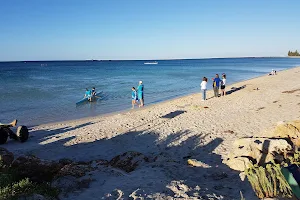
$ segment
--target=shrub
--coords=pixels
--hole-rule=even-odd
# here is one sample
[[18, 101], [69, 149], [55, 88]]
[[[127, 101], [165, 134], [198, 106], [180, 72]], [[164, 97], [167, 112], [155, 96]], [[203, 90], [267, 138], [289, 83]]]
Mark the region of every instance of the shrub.
[[4, 166], [1, 162], [0, 164], [0, 200], [15, 200], [22, 196], [29, 196], [33, 194], [40, 194], [49, 197], [57, 197], [59, 193], [58, 189], [50, 187], [50, 183], [45, 182], [40, 184], [34, 183], [27, 178], [23, 179], [21, 179], [18, 175], [17, 171], [13, 170], [10, 166]]
[[250, 183], [257, 196], [262, 199], [263, 198], [269, 198], [281, 196], [288, 197], [292, 197], [292, 192], [291, 188], [284, 177], [281, 171], [281, 165], [273, 163], [268, 164], [264, 167], [256, 165], [253, 165], [245, 171], [245, 172]]

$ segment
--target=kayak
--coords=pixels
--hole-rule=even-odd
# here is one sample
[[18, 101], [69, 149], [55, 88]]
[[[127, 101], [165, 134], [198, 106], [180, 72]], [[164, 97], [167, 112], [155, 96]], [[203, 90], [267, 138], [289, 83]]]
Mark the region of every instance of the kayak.
[[88, 97], [86, 97], [82, 99], [76, 103], [77, 106], [84, 103], [92, 102], [97, 101], [100, 97], [101, 93], [102, 95], [102, 90], [101, 92], [97, 92], [95, 96], [92, 96], [91, 101], [88, 100]]

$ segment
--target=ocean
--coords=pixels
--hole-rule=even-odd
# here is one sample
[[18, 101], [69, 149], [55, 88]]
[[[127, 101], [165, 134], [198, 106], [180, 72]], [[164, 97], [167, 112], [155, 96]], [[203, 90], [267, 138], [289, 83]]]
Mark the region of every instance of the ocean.
[[[131, 108], [131, 88], [137, 86], [141, 79], [144, 83], [145, 106], [153, 104], [189, 94], [200, 92], [200, 84], [204, 75], [209, 79], [208, 85], [210, 90], [212, 84], [211, 79], [217, 73], [221, 74], [226, 72], [228, 85], [233, 83], [267, 74], [273, 69], [278, 71], [298, 66], [300, 66], [300, 59], [294, 58], [219, 58], [217, 59], [164, 60], [157, 60], [158, 64], [154, 65], [149, 65], [143, 64], [148, 61], [43, 61], [11, 62], [0, 62], [0, 123], [9, 122], [16, 118], [19, 120], [19, 124], [30, 126], [41, 124], [70, 120], [126, 110]], [[98, 101], [81, 105], [76, 108], [76, 102], [82, 99], [85, 92], [85, 88], [91, 88], [96, 86], [96, 90], [103, 92], [102, 96]]]

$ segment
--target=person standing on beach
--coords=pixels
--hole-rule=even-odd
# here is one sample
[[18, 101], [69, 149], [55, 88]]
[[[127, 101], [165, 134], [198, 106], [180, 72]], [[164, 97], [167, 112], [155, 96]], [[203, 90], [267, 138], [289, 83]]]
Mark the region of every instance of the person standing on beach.
[[202, 101], [205, 101], [206, 100], [206, 96], [207, 84], [207, 78], [205, 77], [203, 77], [203, 79], [200, 85], [201, 86], [202, 96]]
[[226, 74], [222, 74], [221, 89], [221, 95], [224, 96], [226, 95], [225, 87], [226, 83]]
[[218, 74], [216, 74], [215, 78], [211, 79], [213, 80], [213, 85], [214, 95], [215, 97], [219, 97], [219, 90], [221, 79], [220, 79]]
[[139, 86], [137, 88], [137, 93], [138, 99], [140, 103], [139, 107], [143, 107], [144, 105], [144, 86], [142, 81], [139, 81]]
[[135, 87], [132, 87], [132, 108], [133, 110], [136, 103], [137, 97], [137, 93]]

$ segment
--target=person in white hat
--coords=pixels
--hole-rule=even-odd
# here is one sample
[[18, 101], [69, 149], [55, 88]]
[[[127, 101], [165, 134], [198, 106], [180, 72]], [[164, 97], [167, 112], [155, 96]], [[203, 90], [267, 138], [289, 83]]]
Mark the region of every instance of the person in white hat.
[[142, 81], [139, 81], [139, 84], [137, 88], [137, 93], [138, 99], [140, 103], [139, 107], [143, 107], [144, 105], [144, 86]]

